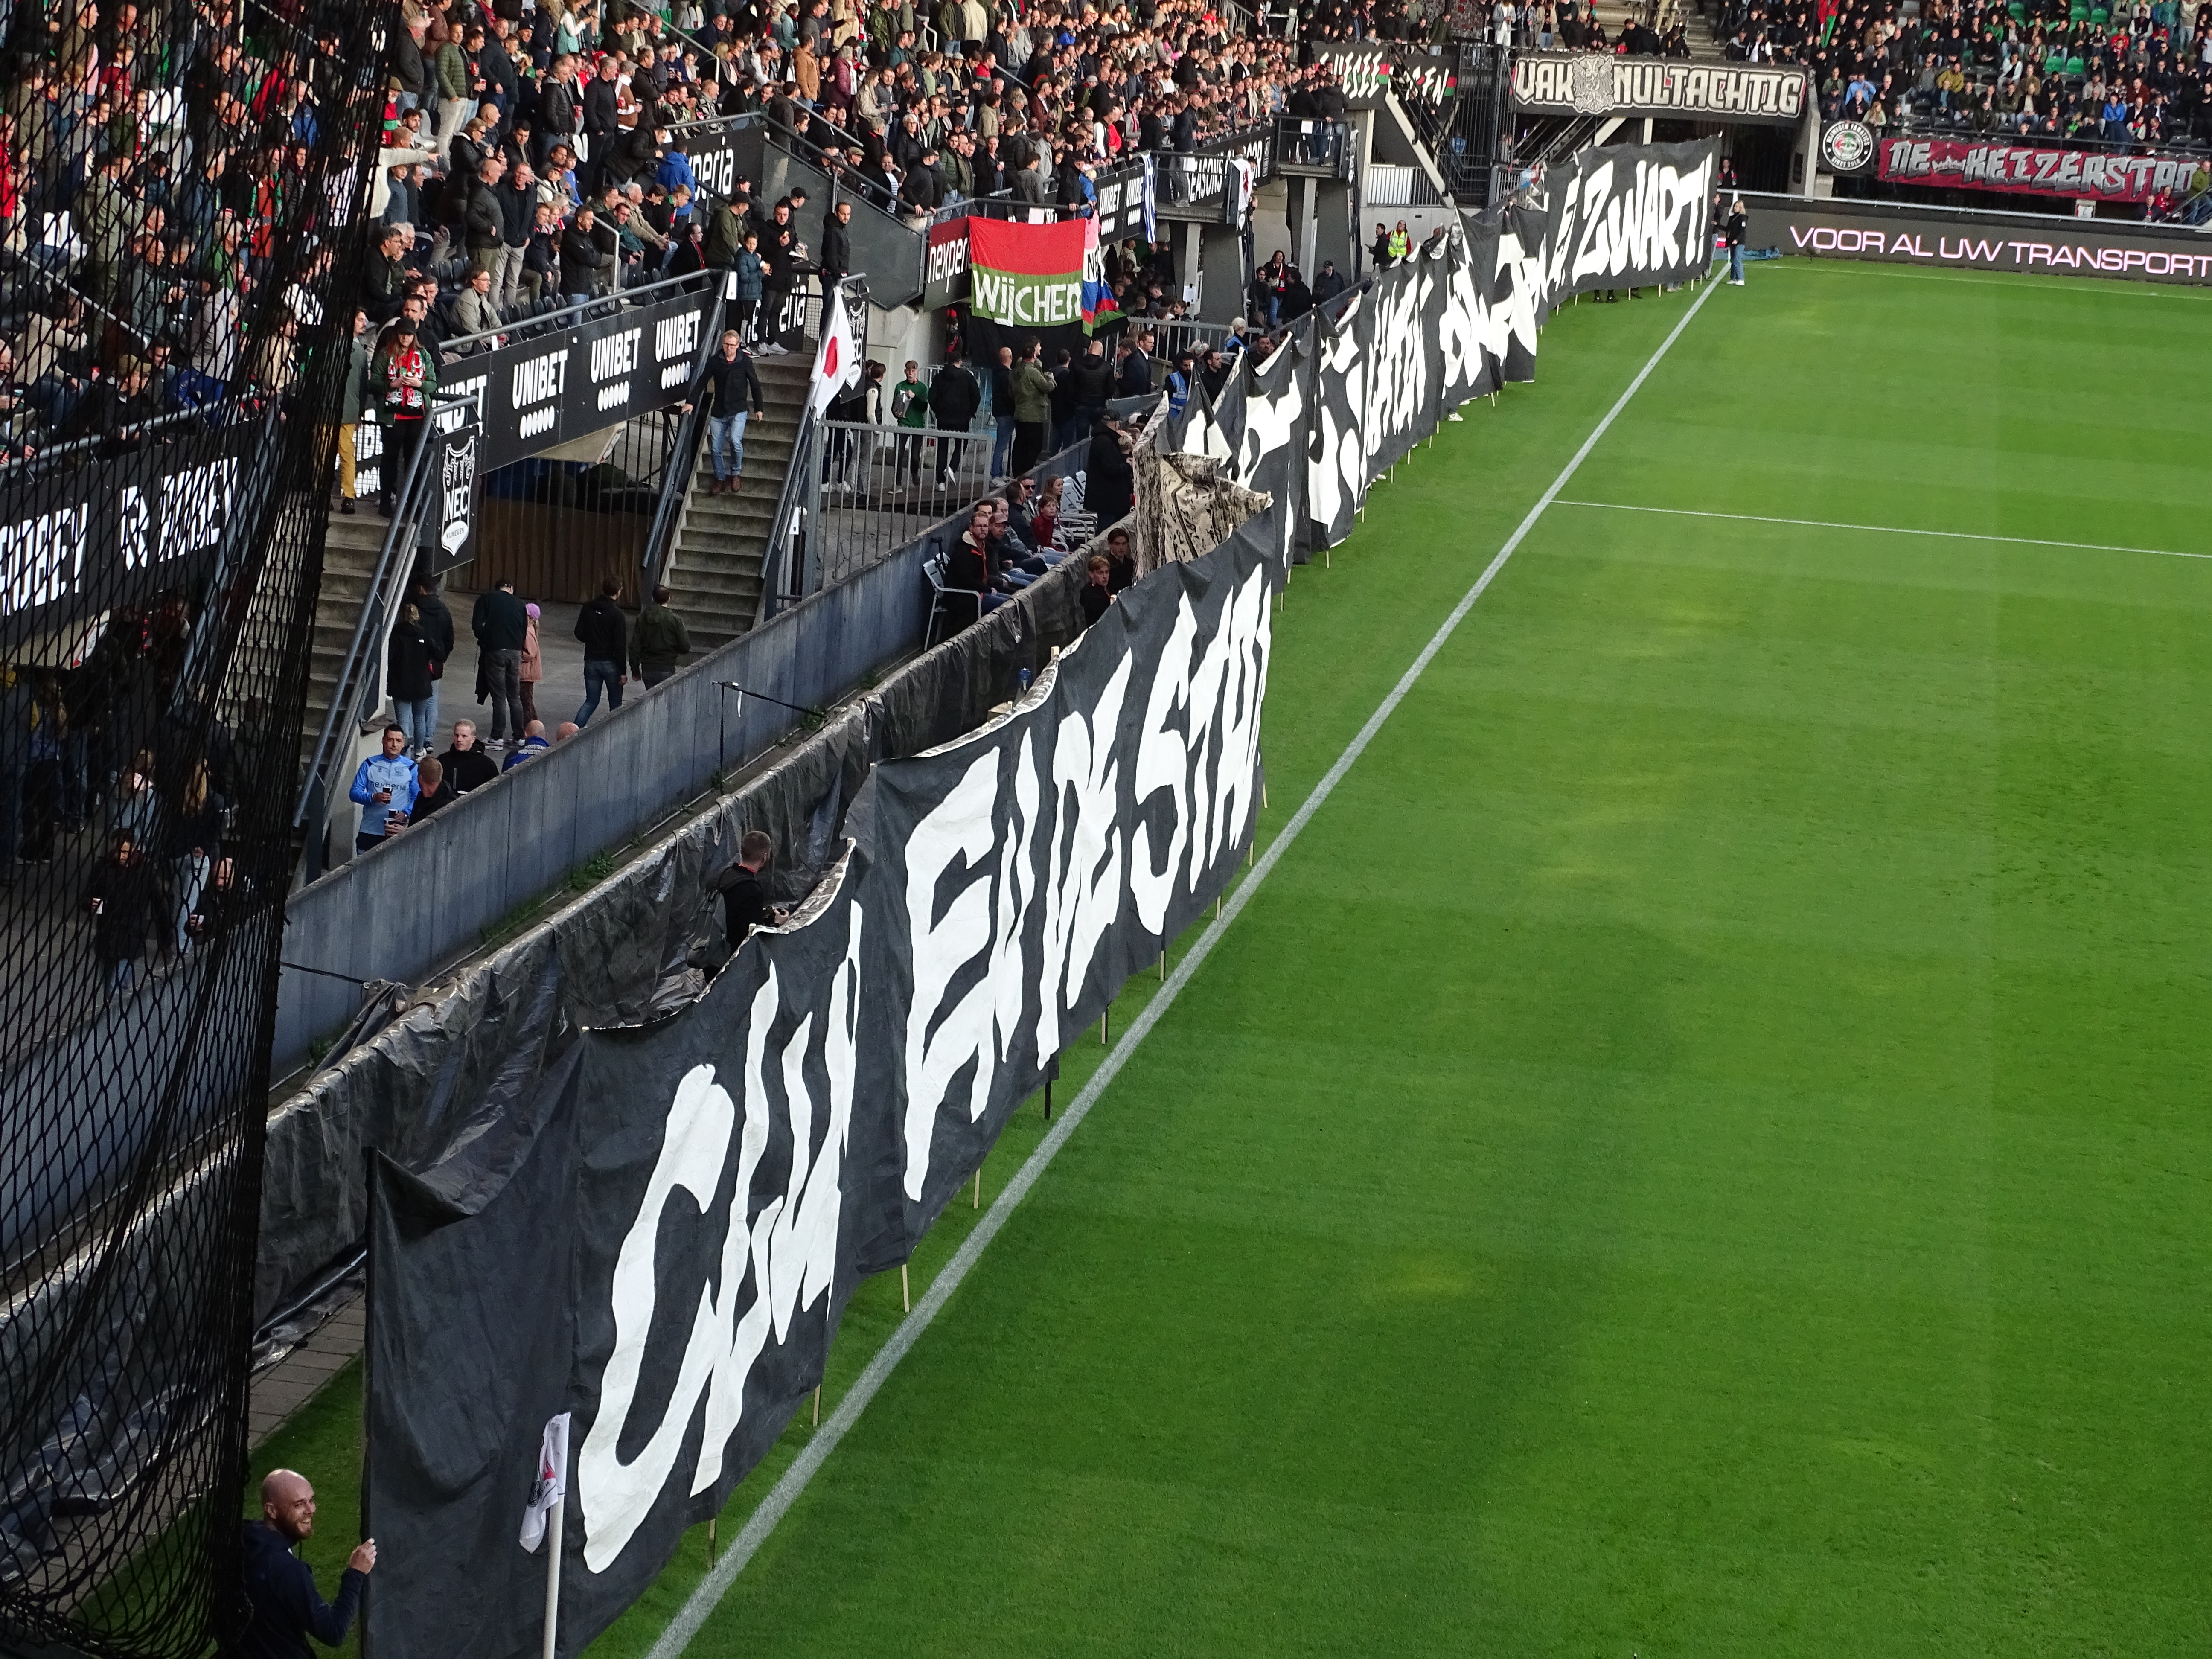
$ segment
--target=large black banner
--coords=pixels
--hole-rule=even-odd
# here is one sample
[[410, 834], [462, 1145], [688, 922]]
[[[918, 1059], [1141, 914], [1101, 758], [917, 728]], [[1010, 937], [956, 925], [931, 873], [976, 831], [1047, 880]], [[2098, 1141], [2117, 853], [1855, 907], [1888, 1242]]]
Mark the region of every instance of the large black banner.
[[1680, 281], [1705, 268], [1702, 220], [1686, 235], [1674, 216], [1711, 173], [1712, 147], [1609, 154], [1593, 179], [1571, 166], [1551, 204], [1473, 240], [1456, 234], [1296, 325], [1281, 348], [1163, 428], [1163, 448], [1209, 457], [1270, 503], [1205, 556], [1165, 565], [1126, 592], [1000, 719], [927, 753], [873, 766], [843, 822], [846, 851], [788, 926], [752, 936], [696, 1001], [648, 1026], [580, 1032], [501, 1135], [477, 1137], [415, 1175], [380, 1163], [372, 1176], [368, 1523], [387, 1546], [367, 1617], [378, 1659], [534, 1653], [540, 1639], [544, 1563], [517, 1541], [544, 1423], [568, 1412], [574, 1451], [560, 1618], [562, 1653], [577, 1651], [634, 1601], [672, 1556], [684, 1528], [718, 1511], [813, 1387], [856, 1279], [904, 1261], [1068, 1043], [1224, 890], [1254, 833], [1273, 596], [1294, 559], [1345, 534], [1367, 484], [1467, 400], [1530, 372], [1540, 319], [1575, 288]]
[[718, 1510], [813, 1387], [854, 1279], [904, 1259], [1068, 1042], [1224, 889], [1253, 831], [1279, 536], [1267, 514], [1211, 555], [1133, 588], [1043, 675], [1008, 718], [934, 752], [877, 768], [847, 819], [853, 849], [789, 927], [751, 938], [699, 1001], [651, 1027], [584, 1034], [545, 1087], [553, 1102], [499, 1194], [471, 1215], [440, 1194], [495, 1187], [477, 1165], [504, 1149], [470, 1149], [471, 1167], [413, 1176], [384, 1163], [373, 1176], [369, 1525], [389, 1541], [368, 1622], [379, 1658], [536, 1651], [544, 1565], [516, 1542], [540, 1426], [562, 1410], [574, 1413], [573, 1506], [562, 1583], [562, 1651], [575, 1650], [631, 1602], [664, 1565], [684, 1528]]

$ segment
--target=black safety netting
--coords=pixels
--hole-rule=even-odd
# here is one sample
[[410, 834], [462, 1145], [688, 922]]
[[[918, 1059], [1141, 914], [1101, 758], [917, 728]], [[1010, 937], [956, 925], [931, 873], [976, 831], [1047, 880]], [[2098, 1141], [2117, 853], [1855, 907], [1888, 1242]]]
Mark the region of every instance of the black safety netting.
[[385, 33], [398, 15], [334, 0], [21, 0], [0, 17], [0, 1649], [53, 1643], [96, 1656], [198, 1655], [238, 1625], [238, 1492], [245, 1472], [250, 1304], [271, 1018], [329, 486], [385, 99]]

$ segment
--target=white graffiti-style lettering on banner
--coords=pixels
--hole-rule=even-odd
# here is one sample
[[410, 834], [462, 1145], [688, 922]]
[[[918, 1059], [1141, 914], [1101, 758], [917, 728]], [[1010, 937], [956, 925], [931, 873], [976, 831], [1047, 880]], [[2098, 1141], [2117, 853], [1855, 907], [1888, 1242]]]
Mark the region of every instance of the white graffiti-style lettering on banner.
[[[660, 1150], [641, 1203], [618, 1253], [611, 1287], [616, 1342], [603, 1374], [599, 1406], [576, 1462], [576, 1490], [586, 1530], [585, 1561], [592, 1572], [605, 1571], [620, 1555], [669, 1482], [702, 1400], [705, 1425], [688, 1491], [703, 1492], [720, 1479], [725, 1449], [744, 1416], [745, 1389], [766, 1346], [787, 1341], [795, 1318], [820, 1306], [825, 1316], [836, 1269], [843, 1166], [854, 1097], [864, 915], [853, 903], [844, 958], [832, 975], [817, 1039], [817, 1011], [786, 1008], [784, 990], [773, 962], [749, 1009], [743, 1076], [735, 1082], [743, 1112], [705, 1064], [684, 1075], [670, 1107]], [[629, 1459], [620, 1451], [635, 1403], [656, 1304], [655, 1252], [663, 1211], [680, 1189], [702, 1211], [723, 1188], [734, 1139], [737, 1158], [717, 1278], [701, 1290], [672, 1394], [652, 1434]], [[789, 1139], [789, 1172], [782, 1190], [756, 1205], [752, 1185], [773, 1134]], [[821, 1111], [808, 1076], [816, 1049], [827, 1091]], [[799, 1017], [781, 1044], [772, 1044], [773, 1029], [789, 1013]]]
[[[927, 1184], [939, 1114], [979, 1121], [1001, 1066], [1056, 1054], [1066, 1046], [1065, 1019], [1084, 996], [1101, 943], [1128, 906], [1148, 933], [1162, 933], [1175, 892], [1197, 893], [1209, 872], [1233, 859], [1257, 803], [1259, 719], [1271, 638], [1266, 566], [1224, 597], [1213, 627], [1203, 630], [1188, 593], [1143, 696], [1146, 706], [1133, 756], [1118, 740], [1139, 662], [1125, 653], [1090, 707], [1051, 716], [1052, 680], [1040, 683], [1006, 777], [999, 742], [975, 758], [945, 796], [918, 822], [903, 850], [914, 981], [905, 1031], [904, 1193], [919, 1201]], [[1136, 811], [1123, 814], [1121, 779], [1130, 772]], [[1158, 836], [1146, 814], [1154, 802], [1168, 809]]]
[[1549, 288], [1555, 294], [1565, 295], [1606, 277], [1680, 266], [1697, 249], [1703, 235], [1713, 172], [1711, 160], [1688, 168], [1638, 160], [1630, 170], [1607, 160], [1577, 173], [1569, 181], [1553, 241]]

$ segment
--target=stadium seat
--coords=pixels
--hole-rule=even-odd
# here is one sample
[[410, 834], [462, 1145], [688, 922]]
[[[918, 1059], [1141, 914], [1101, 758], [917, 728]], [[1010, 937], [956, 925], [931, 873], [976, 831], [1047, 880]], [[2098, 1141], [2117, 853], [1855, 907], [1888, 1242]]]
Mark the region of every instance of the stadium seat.
[[2071, 0], [2068, 14], [2068, 21], [2071, 23], [2080, 23], [2087, 21], [2088, 9], [2085, 0]]
[[2108, 25], [2111, 20], [2111, 14], [2108, 7], [2101, 4], [2092, 6], [2089, 15], [2089, 21], [2094, 26], [2103, 27]]
[[2069, 76], [2081, 77], [2085, 74], [2085, 61], [2081, 56], [2069, 56], [2066, 61], [2064, 73]]

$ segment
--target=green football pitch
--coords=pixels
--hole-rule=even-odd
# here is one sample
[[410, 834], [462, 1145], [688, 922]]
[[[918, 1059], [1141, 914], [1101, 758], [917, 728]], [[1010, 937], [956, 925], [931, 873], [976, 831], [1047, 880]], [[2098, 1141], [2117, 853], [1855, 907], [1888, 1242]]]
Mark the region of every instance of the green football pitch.
[[[2203, 1655], [2212, 1644], [2212, 554], [2202, 390], [2212, 365], [2212, 293], [1784, 262], [1710, 296], [1150, 1033], [958, 1290], [708, 1617], [693, 1654]], [[1692, 304], [1679, 295], [1565, 309], [1544, 334], [1535, 386], [1510, 388], [1401, 465], [1329, 567], [1299, 570], [1279, 611], [1266, 729], [1267, 846]], [[831, 1409], [900, 1314], [897, 1274], [861, 1287], [824, 1396]], [[593, 1650], [642, 1655], [707, 1565], [702, 1528], [663, 1584]], [[805, 1414], [720, 1524], [727, 1541], [812, 1431]], [[988, 1203], [1039, 1139], [1029, 1110], [984, 1172]], [[917, 1295], [974, 1221], [953, 1209], [915, 1267]], [[1116, 1006], [1115, 1036], [1159, 987], [1142, 978]]]

